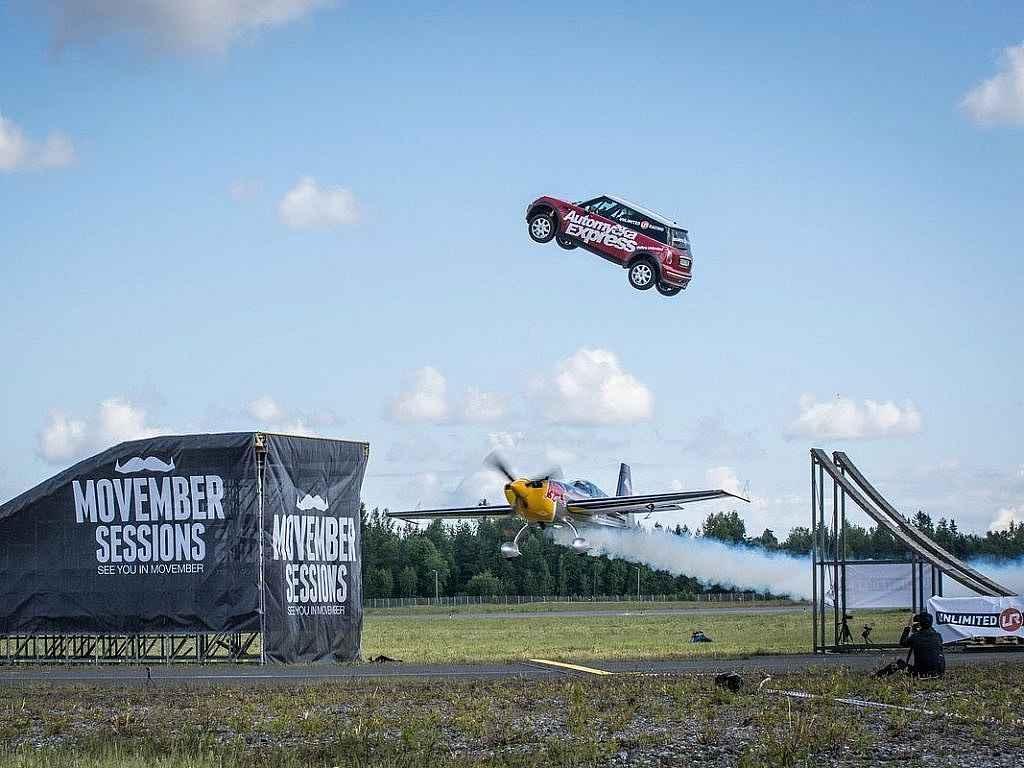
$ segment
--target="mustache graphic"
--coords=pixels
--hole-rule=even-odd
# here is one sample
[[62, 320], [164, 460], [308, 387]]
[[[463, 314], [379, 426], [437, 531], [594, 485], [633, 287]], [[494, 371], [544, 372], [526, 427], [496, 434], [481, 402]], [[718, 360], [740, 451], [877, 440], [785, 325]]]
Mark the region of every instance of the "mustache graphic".
[[144, 459], [141, 457], [133, 457], [129, 459], [122, 465], [119, 460], [115, 463], [115, 471], [124, 474], [138, 472], [144, 470], [158, 472], [170, 472], [176, 468], [172, 457], [170, 463], [166, 463], [154, 456], [150, 456]]
[[329, 507], [328, 501], [319, 495], [312, 496], [307, 493], [304, 497], [296, 502], [296, 508], [302, 511], [307, 511], [313, 509], [320, 511], [327, 511]]

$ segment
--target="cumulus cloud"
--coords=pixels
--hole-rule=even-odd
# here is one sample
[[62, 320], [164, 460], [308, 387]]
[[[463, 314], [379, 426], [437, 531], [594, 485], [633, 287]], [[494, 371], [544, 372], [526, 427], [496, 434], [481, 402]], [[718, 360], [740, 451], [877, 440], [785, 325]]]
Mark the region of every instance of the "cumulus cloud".
[[147, 425], [146, 410], [124, 399], [115, 397], [103, 401], [91, 418], [75, 418], [57, 410], [51, 411], [47, 421], [38, 435], [37, 453], [45, 460], [52, 463], [64, 463], [121, 442], [151, 437], [167, 431]]
[[293, 413], [284, 408], [272, 396], [264, 395], [249, 402], [245, 407], [246, 415], [266, 431], [283, 434], [312, 437], [321, 436], [323, 429], [334, 425], [338, 420], [331, 411], [319, 411], [311, 413]]
[[995, 518], [989, 526], [988, 530], [994, 532], [1008, 530], [1012, 525], [1019, 526], [1024, 520], [1024, 506], [1014, 506], [1000, 509]]
[[409, 388], [402, 392], [392, 403], [391, 414], [394, 419], [405, 422], [442, 422], [448, 417], [447, 382], [444, 376], [435, 368], [427, 366], [415, 371], [409, 384]]
[[428, 471], [415, 474], [405, 485], [399, 494], [414, 508], [419, 509], [435, 507], [460, 506], [473, 506], [486, 499], [489, 504], [505, 504], [506, 500], [503, 493], [503, 487], [506, 481], [504, 477], [491, 469], [483, 468], [470, 472], [457, 481], [443, 480], [438, 472]]
[[588, 425], [604, 425], [627, 424], [649, 420], [653, 412], [653, 395], [647, 387], [623, 369], [614, 353], [601, 349], [582, 348], [557, 365], [552, 377], [535, 382], [535, 390], [546, 403], [546, 418], [554, 423]]
[[284, 414], [283, 410], [272, 397], [268, 395], [264, 395], [248, 403], [246, 410], [250, 417], [262, 423], [268, 423], [280, 420]]
[[467, 388], [465, 395], [454, 407], [449, 402], [447, 380], [443, 374], [432, 366], [426, 366], [414, 372], [405, 389], [391, 402], [390, 413], [395, 420], [405, 422], [437, 423], [454, 422], [483, 423], [496, 421], [503, 417], [505, 412], [505, 398], [498, 394], [486, 392], [474, 387]]
[[806, 437], [818, 439], [853, 440], [908, 436], [920, 432], [922, 425], [921, 414], [910, 400], [899, 406], [894, 401], [880, 402], [869, 400], [858, 403], [851, 399], [839, 396], [828, 402], [818, 402], [813, 395], [803, 395], [800, 399], [800, 414], [787, 431], [790, 437]]
[[27, 136], [17, 124], [0, 114], [0, 171], [9, 172], [27, 169], [44, 169], [65, 167], [73, 163], [76, 156], [73, 144], [67, 136], [58, 132], [51, 132], [43, 141], [36, 141]]
[[286, 225], [294, 229], [326, 229], [356, 223], [359, 219], [359, 209], [353, 192], [341, 186], [333, 186], [321, 185], [312, 177], [301, 178], [294, 187], [286, 193], [279, 204], [279, 215]]
[[962, 99], [961, 106], [974, 121], [981, 124], [1007, 124], [1024, 125], [1024, 43], [1004, 49], [1003, 54], [1002, 69], [995, 75], [972, 88]]
[[330, 0], [48, 0], [58, 44], [84, 40], [93, 40], [116, 35], [140, 39], [149, 49], [208, 50], [221, 50], [246, 33], [282, 25], [319, 8], [335, 4]]
[[724, 466], [710, 468], [706, 471], [705, 476], [708, 488], [719, 489], [724, 490], [728, 492], [746, 497], [747, 494], [742, 487], [738, 476], [734, 468]]

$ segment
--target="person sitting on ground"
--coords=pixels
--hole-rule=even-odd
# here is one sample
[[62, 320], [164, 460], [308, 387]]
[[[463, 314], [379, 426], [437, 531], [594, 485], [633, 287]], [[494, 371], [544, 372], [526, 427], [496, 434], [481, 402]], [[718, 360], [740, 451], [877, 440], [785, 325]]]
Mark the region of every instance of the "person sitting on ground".
[[910, 649], [906, 660], [901, 659], [878, 670], [874, 676], [884, 677], [903, 671], [915, 677], [922, 678], [940, 677], [944, 675], [945, 661], [941, 635], [933, 629], [933, 620], [930, 614], [924, 612], [913, 616], [911, 624], [904, 628], [899, 644]]
[[938, 677], [944, 674], [945, 662], [942, 637], [933, 627], [933, 618], [928, 612], [922, 612], [913, 617], [911, 624], [904, 628], [900, 641], [900, 646], [911, 648], [912, 662], [908, 656], [908, 673], [918, 677]]
[[691, 643], [709, 643], [713, 640], [708, 636], [701, 630], [697, 630], [692, 633], [691, 638]]

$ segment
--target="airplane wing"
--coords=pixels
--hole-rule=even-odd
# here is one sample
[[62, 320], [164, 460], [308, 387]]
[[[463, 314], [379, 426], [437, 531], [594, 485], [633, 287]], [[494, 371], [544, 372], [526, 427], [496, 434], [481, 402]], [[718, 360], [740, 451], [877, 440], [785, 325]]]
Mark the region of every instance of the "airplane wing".
[[705, 490], [701, 491], [686, 491], [655, 494], [596, 498], [567, 502], [567, 511], [572, 514], [589, 515], [600, 513], [635, 513], [664, 511], [680, 509], [684, 504], [718, 498], [731, 497], [747, 502], [747, 498], [722, 490]]
[[513, 515], [511, 505], [497, 505], [495, 506], [479, 506], [398, 512], [387, 512], [387, 517], [409, 521], [429, 520], [438, 519], [462, 519], [486, 517], [504, 517]]

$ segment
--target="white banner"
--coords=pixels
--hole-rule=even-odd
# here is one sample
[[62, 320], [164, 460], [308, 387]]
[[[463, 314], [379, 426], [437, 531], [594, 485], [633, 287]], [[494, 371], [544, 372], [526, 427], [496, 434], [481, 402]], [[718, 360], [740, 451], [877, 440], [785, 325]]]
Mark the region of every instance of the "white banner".
[[934, 627], [941, 635], [945, 644], [974, 637], [1024, 637], [1024, 599], [1018, 596], [1006, 597], [971, 597], [953, 598], [936, 596], [929, 599], [929, 611], [934, 619]]
[[[846, 610], [877, 608], [909, 608], [913, 605], [912, 572], [910, 564], [874, 563], [854, 563], [848, 562], [846, 566]], [[828, 585], [824, 601], [828, 605], [833, 605], [834, 593], [833, 585]], [[828, 569], [828, 576], [830, 580], [833, 572]]]

